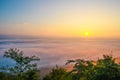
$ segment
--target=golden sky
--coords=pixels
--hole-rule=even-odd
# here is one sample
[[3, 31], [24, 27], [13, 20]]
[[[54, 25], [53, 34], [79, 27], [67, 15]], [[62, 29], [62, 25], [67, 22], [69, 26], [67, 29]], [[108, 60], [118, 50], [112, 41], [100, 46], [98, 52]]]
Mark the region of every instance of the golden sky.
[[1, 13], [3, 14], [0, 14], [1, 17], [0, 22], [0, 34], [5, 34], [22, 35], [43, 36], [62, 37], [94, 37], [113, 38], [120, 38], [120, 1], [118, 0], [49, 0], [41, 1], [43, 0], [37, 1], [31, 0], [30, 2], [29, 0], [23, 1], [10, 1], [8, 0], [8, 2], [1, 1], [2, 4], [0, 5]]

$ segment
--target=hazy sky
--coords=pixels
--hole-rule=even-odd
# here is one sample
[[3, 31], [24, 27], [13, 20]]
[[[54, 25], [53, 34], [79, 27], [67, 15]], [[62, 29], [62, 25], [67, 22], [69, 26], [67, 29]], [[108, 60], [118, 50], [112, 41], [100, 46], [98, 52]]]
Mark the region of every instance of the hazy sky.
[[0, 0], [0, 34], [6, 34], [23, 35], [27, 35], [44, 36], [48, 36], [67, 37], [81, 37], [79, 36], [85, 37], [85, 33], [87, 32], [89, 34], [88, 37], [101, 37], [120, 38], [120, 0]]

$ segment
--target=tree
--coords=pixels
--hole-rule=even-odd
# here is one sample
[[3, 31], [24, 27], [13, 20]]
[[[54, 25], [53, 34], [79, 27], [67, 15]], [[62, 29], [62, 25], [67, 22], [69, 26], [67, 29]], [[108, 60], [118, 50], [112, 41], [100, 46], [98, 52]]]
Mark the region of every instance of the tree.
[[116, 64], [115, 61], [116, 60], [111, 57], [113, 56], [107, 55], [103, 55], [103, 59], [99, 59], [96, 66], [95, 67], [96, 72], [95, 72], [93, 80], [116, 80], [120, 79], [120, 64]]
[[73, 74], [72, 79], [75, 80], [91, 80], [91, 79], [94, 74], [94, 66], [92, 62], [90, 61], [86, 61], [81, 59], [78, 59], [74, 60], [68, 60], [66, 64], [75, 63], [73, 69], [70, 73], [72, 73]]
[[25, 79], [28, 80], [39, 80], [40, 79], [39, 70], [37, 69], [31, 69], [33, 70], [28, 70], [26, 73], [27, 75]]
[[69, 77], [65, 75], [67, 74], [67, 73], [65, 69], [60, 67], [60, 69], [57, 65], [55, 69], [54, 67], [51, 72], [44, 77], [43, 80], [67, 80], [65, 79], [69, 80]]
[[[32, 57], [25, 56], [23, 55], [23, 51], [21, 51], [16, 48], [14, 49], [10, 49], [6, 51], [5, 52], [4, 57], [9, 58], [15, 61], [16, 63], [16, 65], [15, 66], [8, 69], [10, 73], [17, 76], [18, 80], [27, 80], [28, 76], [29, 78], [28, 74], [32, 73], [33, 76], [38, 70], [37, 69], [37, 64], [36, 63], [32, 63], [30, 62], [41, 60], [39, 58], [35, 56], [30, 56]], [[32, 78], [34, 79], [30, 79], [33, 80], [38, 80], [36, 79]], [[34, 76], [37, 77], [39, 76]]]
[[97, 64], [93, 64], [93, 62], [91, 61], [87, 61], [79, 59], [75, 60], [68, 60], [67, 64], [71, 63], [75, 63], [73, 69], [70, 73], [74, 74], [72, 76], [72, 80], [116, 80], [120, 79], [120, 64], [115, 63], [115, 59], [113, 59], [113, 57], [109, 55], [103, 55], [103, 59], [97, 59], [99, 60], [95, 63]]

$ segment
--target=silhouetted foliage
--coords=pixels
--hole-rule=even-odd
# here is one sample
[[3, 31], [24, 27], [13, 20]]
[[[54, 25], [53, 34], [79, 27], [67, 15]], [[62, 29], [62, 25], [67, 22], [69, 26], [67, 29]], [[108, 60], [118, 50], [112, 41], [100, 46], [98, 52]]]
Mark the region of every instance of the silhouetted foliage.
[[0, 72], [0, 80], [17, 80], [17, 77], [13, 75], [9, 74], [11, 73]]
[[[57, 66], [50, 71], [44, 78], [43, 76], [43, 80], [119, 80], [120, 78], [120, 64], [115, 63], [115, 59], [113, 59], [113, 57], [109, 55], [103, 55], [103, 59], [99, 59], [95, 62], [88, 60], [79, 59], [73, 60], [68, 60], [66, 64], [74, 63], [74, 67], [73, 67], [72, 71], [68, 72], [63, 68]], [[12, 49], [5, 51], [4, 57], [9, 58], [15, 61], [16, 63], [17, 64], [13, 67], [4, 66], [1, 68], [0, 69], [0, 80], [38, 80], [40, 79], [39, 70], [37, 68], [37, 64], [33, 63], [30, 62], [34, 61], [38, 61], [39, 59], [39, 58], [34, 56], [30, 57], [26, 57], [24, 56], [22, 51], [20, 51], [17, 49]]]
[[72, 78], [74, 79], [72, 80], [81, 80], [79, 79], [90, 80], [91, 78], [92, 75], [93, 77], [94, 67], [94, 66], [92, 62], [91, 61], [87, 61], [80, 59], [76, 59], [78, 60], [67, 60], [69, 61], [65, 64], [75, 63], [75, 64], [72, 71], [69, 73], [73, 73], [74, 74]]
[[95, 72], [93, 80], [116, 80], [120, 79], [120, 64], [116, 64], [115, 61], [112, 57], [113, 56], [103, 55], [103, 58], [105, 59], [99, 59], [97, 65], [95, 67], [96, 72]]
[[92, 61], [87, 61], [79, 59], [75, 60], [68, 60], [67, 64], [71, 63], [75, 63], [75, 64], [72, 71], [69, 73], [75, 74], [73, 75], [72, 76], [72, 80], [116, 80], [120, 79], [120, 64], [116, 64], [114, 58], [113, 60], [112, 56], [107, 55], [103, 55], [103, 59], [99, 59], [96, 63], [95, 65]]
[[67, 74], [66, 70], [60, 67], [60, 69], [57, 65], [55, 69], [54, 67], [51, 72], [44, 77], [43, 80], [67, 80], [65, 79], [70, 80], [72, 80], [68, 78], [71, 78], [65, 75]]
[[[27, 55], [27, 57], [22, 54], [24, 53], [16, 48], [14, 49], [10, 49], [6, 51], [5, 52], [4, 57], [9, 58], [15, 61], [16, 63], [17, 64], [13, 67], [7, 68], [8, 67], [3, 67], [2, 69], [5, 73], [6, 70], [12, 75], [16, 76], [17, 79], [15, 80], [28, 80], [28, 78], [32, 78], [29, 80], [39, 80], [39, 76], [38, 73], [39, 71], [37, 69], [37, 64], [35, 63], [31, 63], [32, 61], [36, 61], [40, 60], [38, 57], [34, 56], [28, 57]], [[7, 78], [6, 80], [8, 80]]]
[[40, 79], [39, 70], [37, 69], [31, 69], [33, 70], [29, 70], [24, 74], [26, 74], [25, 79], [26, 80], [39, 80]]

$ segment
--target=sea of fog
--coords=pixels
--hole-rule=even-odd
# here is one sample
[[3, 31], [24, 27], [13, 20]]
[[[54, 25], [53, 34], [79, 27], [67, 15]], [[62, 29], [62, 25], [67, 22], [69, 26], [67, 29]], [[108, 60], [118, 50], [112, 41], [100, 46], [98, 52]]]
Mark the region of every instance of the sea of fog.
[[12, 39], [0, 39], [0, 66], [3, 66], [7, 65], [11, 66], [15, 65], [15, 62], [10, 59], [4, 58], [3, 59], [3, 55], [5, 51], [11, 48], [17, 48], [23, 51], [25, 56], [30, 56], [34, 55], [40, 58], [40, 62], [39, 60], [37, 63], [39, 67], [44, 67], [55, 66], [56, 64], [61, 65], [65, 65], [66, 61], [72, 59], [79, 59], [77, 58], [83, 59], [87, 59], [94, 60], [102, 57], [103, 54], [110, 54], [114, 56], [115, 57], [120, 57], [120, 40], [114, 39], [115, 40], [105, 39], [106, 40], [98, 39], [94, 40], [84, 39], [64, 39], [46, 38], [33, 38], [23, 39], [25, 38], [19, 39], [14, 38]]

